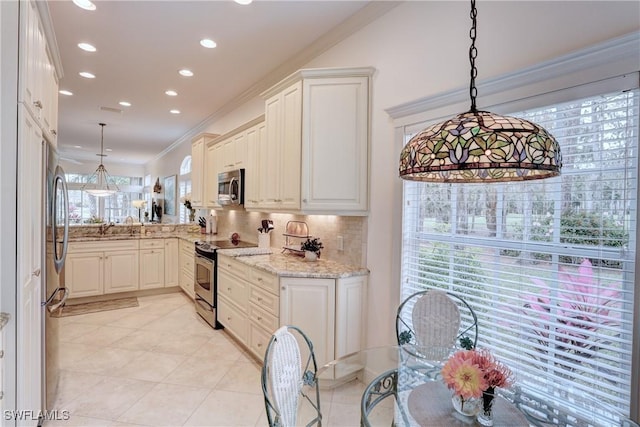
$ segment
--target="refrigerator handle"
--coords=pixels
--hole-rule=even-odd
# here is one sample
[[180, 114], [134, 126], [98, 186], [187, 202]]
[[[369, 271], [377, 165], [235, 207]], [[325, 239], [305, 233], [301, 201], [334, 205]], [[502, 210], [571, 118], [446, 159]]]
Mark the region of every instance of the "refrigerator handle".
[[[68, 191], [63, 169], [59, 166], [56, 166], [54, 181], [53, 213], [52, 230], [54, 245], [53, 244], [54, 256], [54, 265], [57, 273], [58, 273], [63, 269], [68, 247], [69, 221], [69, 214]], [[57, 235], [57, 226], [58, 203], [63, 202], [64, 216], [64, 221], [62, 245], [62, 252], [58, 254]], [[58, 185], [61, 186], [63, 201], [58, 200], [57, 194]]]
[[[44, 306], [46, 306], [49, 313], [52, 313], [60, 308], [64, 307], [68, 298], [69, 294], [68, 288], [61, 288], [59, 287], [50, 295], [46, 301], [41, 304]], [[64, 292], [60, 301], [52, 305], [50, 305], [54, 299], [60, 292]]]

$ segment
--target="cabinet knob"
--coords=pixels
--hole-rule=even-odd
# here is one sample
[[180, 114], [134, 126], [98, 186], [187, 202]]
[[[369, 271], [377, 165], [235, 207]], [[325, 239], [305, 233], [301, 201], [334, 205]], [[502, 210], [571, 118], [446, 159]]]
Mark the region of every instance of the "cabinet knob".
[[261, 302], [262, 300], [263, 299], [259, 297], [258, 296], [257, 301]]
[[231, 319], [230, 315], [228, 318], [227, 316], [227, 320], [230, 321]]
[[258, 315], [257, 320], [261, 321], [263, 319], [261, 318], [263, 317], [259, 316]]
[[33, 271], [32, 275], [36, 277], [39, 277], [41, 273], [41, 269], [39, 268], [34, 271]]
[[260, 282], [264, 281], [263, 280], [263, 279], [259, 277], [257, 280]]
[[52, 135], [57, 136], [57, 131], [55, 129], [51, 129], [50, 131]]
[[305, 198], [306, 199], [302, 199], [303, 203], [307, 203], [307, 199]]
[[36, 108], [41, 109], [43, 108], [42, 102], [39, 100], [35, 101], [33, 102], [35, 103], [33, 103]]
[[229, 287], [226, 289], [230, 292], [231, 292], [231, 288]]
[[282, 290], [286, 290], [286, 287], [284, 286], [281, 287]]

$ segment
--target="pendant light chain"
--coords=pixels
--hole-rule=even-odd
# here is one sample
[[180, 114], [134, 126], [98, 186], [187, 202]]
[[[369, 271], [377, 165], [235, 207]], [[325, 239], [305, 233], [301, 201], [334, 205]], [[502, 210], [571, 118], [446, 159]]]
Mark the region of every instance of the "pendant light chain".
[[477, 89], [475, 85], [475, 80], [477, 76], [477, 69], [475, 65], [475, 60], [477, 56], [477, 50], [475, 46], [477, 23], [477, 11], [475, 3], [475, 0], [471, 0], [471, 9], [470, 16], [472, 20], [472, 25], [469, 34], [472, 42], [469, 51], [469, 58], [471, 67], [470, 72], [470, 86], [471, 112], [476, 112], [477, 110], [476, 105]]
[[100, 160], [100, 164], [104, 163], [103, 162], [103, 158], [106, 156], [103, 153], [104, 129], [105, 123], [99, 123], [99, 124], [101, 127], [101, 143]]

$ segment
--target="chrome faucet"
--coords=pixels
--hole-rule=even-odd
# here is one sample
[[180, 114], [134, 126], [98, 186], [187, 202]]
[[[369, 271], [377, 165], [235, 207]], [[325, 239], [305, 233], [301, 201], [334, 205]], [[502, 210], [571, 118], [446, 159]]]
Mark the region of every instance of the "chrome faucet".
[[107, 224], [103, 223], [101, 224], [99, 230], [100, 235], [105, 235], [107, 230], [113, 226], [116, 225], [112, 222]]

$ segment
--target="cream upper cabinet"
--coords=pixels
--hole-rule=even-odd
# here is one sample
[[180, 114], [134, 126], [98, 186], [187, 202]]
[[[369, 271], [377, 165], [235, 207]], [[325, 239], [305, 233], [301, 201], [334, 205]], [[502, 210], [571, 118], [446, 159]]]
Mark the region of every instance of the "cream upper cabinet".
[[19, 99], [36, 120], [46, 138], [55, 144], [57, 135], [58, 95], [59, 76], [53, 60], [53, 52], [57, 52], [57, 46], [46, 39], [43, 24], [38, 8], [38, 2], [31, 0], [21, 0], [20, 5], [21, 22], [20, 27], [20, 52], [19, 71], [20, 75], [19, 82]]
[[244, 131], [233, 137], [232, 163], [233, 163], [232, 169], [236, 170], [239, 169], [245, 168], [246, 159], [247, 155], [247, 138], [246, 131]]
[[180, 278], [180, 274], [179, 243], [178, 238], [166, 238], [164, 241], [164, 268], [165, 272], [164, 277], [164, 286], [167, 287], [179, 286]]
[[260, 158], [260, 208], [280, 210], [300, 210], [300, 146], [302, 107], [301, 103], [302, 91], [302, 82], [298, 81], [271, 96], [266, 100], [265, 111], [266, 141], [262, 142], [263, 149]]
[[260, 157], [262, 145], [265, 141], [265, 123], [263, 121], [252, 127], [246, 131], [247, 154], [245, 172], [245, 184], [244, 188], [245, 194], [245, 203], [244, 205], [246, 209], [251, 209], [259, 206], [260, 194], [260, 184], [261, 176]]
[[222, 146], [211, 142], [207, 146], [205, 152], [205, 181], [206, 185], [205, 204], [208, 207], [218, 207], [218, 174], [220, 170], [220, 165]]
[[[206, 195], [208, 194], [209, 188], [213, 183], [208, 181], [207, 171], [211, 166], [205, 161], [206, 155], [206, 149], [210, 142], [216, 139], [217, 135], [204, 133], [199, 135], [192, 140], [192, 148], [191, 152], [192, 160], [192, 167], [191, 176], [192, 180], [191, 197], [191, 203], [194, 208], [204, 208], [209, 207], [206, 201]], [[217, 187], [217, 179], [215, 184]]]
[[370, 67], [338, 69], [305, 69], [293, 74], [263, 94], [265, 98], [267, 157], [261, 156], [261, 194], [260, 207], [269, 210], [283, 210], [314, 214], [362, 215], [368, 214], [369, 172], [369, 154], [370, 80], [374, 70]]

